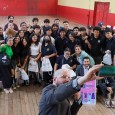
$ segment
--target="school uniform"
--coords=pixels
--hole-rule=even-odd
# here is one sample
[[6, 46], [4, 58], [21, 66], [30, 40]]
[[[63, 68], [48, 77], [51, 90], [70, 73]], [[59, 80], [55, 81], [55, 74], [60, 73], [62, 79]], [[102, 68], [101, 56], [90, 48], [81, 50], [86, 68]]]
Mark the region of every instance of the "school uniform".
[[68, 40], [65, 36], [63, 39], [59, 37], [55, 40], [55, 46], [57, 51], [57, 55], [63, 55], [64, 53], [65, 48], [67, 47], [67, 42]]
[[76, 64], [80, 64], [72, 57], [70, 57], [67, 59], [63, 56], [65, 55], [63, 55], [59, 56], [56, 60], [56, 64], [58, 64], [58, 69], [60, 69], [61, 68], [63, 64], [67, 64], [71, 67]]
[[115, 92], [115, 82], [114, 78], [108, 77], [109, 78], [105, 78], [99, 81], [98, 86], [97, 86], [99, 94], [100, 94], [105, 97], [107, 98], [107, 94], [110, 92], [107, 90], [107, 87], [112, 87], [113, 93], [111, 94], [111, 98], [114, 98]]
[[75, 45], [80, 45], [80, 41], [78, 40], [73, 40], [75, 41], [68, 40], [66, 44], [67, 47], [71, 50], [71, 54], [74, 54], [75, 52]]
[[[8, 65], [0, 65], [0, 81], [2, 81], [3, 85], [3, 87], [4, 89], [11, 88], [13, 80], [12, 78], [11, 71], [11, 67], [12, 69], [11, 64], [11, 63]], [[0, 46], [0, 50], [1, 54], [2, 52], [6, 54], [9, 59], [11, 59], [11, 58], [13, 54], [11, 47], [7, 45], [3, 46]]]
[[91, 48], [90, 53], [93, 58], [94, 58], [95, 62], [95, 64], [100, 64], [102, 60], [103, 51], [102, 53], [103, 50], [104, 40], [100, 35], [98, 38], [93, 37], [95, 36], [94, 35], [92, 36], [91, 37], [89, 41], [91, 45]]
[[110, 50], [111, 52], [112, 60], [115, 54], [115, 38], [114, 37], [108, 40], [106, 37], [105, 48], [106, 50]]
[[[44, 57], [48, 55], [50, 55], [54, 53], [56, 53], [56, 49], [54, 45], [50, 44], [49, 45], [42, 47], [41, 52], [42, 57]], [[51, 83], [52, 75], [54, 75], [50, 73], [52, 73], [52, 71], [50, 72], [43, 72], [43, 80], [44, 80], [46, 84], [44, 85], [47, 85]], [[49, 59], [52, 66], [52, 68], [54, 68], [54, 64], [55, 64], [56, 57], [55, 56], [50, 58]]]

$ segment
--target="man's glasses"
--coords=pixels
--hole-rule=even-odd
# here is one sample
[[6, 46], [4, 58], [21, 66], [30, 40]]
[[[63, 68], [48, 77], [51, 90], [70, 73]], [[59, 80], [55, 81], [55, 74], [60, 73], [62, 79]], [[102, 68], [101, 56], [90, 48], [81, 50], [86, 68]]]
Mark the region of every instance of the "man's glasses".
[[61, 78], [66, 79], [72, 79], [68, 76], [62, 75], [64, 76], [59, 77]]

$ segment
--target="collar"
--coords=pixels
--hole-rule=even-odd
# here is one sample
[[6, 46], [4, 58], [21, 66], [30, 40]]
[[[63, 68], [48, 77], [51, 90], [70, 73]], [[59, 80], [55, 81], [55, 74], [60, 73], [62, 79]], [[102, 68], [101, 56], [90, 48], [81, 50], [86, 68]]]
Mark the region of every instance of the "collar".
[[89, 65], [88, 67], [86, 67], [83, 65], [84, 70], [85, 69], [89, 69]]

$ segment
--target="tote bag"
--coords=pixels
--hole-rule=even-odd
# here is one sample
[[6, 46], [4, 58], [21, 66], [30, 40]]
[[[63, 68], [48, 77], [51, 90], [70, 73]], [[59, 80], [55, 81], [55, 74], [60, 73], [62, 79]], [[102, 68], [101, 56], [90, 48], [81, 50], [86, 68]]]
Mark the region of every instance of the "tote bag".
[[32, 59], [29, 61], [28, 71], [34, 72], [38, 72], [38, 63]]
[[41, 68], [42, 72], [51, 72], [53, 69], [49, 59], [44, 57], [43, 56], [42, 67]]
[[29, 80], [29, 78], [27, 74], [24, 69], [19, 68], [20, 72], [21, 72], [21, 76], [23, 80]]
[[15, 78], [19, 79], [21, 75], [21, 73], [19, 69], [20, 68], [16, 66], [15, 71]]

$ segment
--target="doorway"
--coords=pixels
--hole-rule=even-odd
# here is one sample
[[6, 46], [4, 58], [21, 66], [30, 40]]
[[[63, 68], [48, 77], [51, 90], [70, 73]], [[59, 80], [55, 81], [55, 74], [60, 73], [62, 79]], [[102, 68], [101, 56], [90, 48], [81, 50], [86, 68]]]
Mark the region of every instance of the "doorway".
[[94, 10], [93, 19], [93, 26], [95, 26], [99, 23], [97, 22], [103, 22], [105, 26], [107, 24], [107, 20], [109, 11], [110, 2], [95, 2]]
[[38, 15], [38, 0], [27, 0], [27, 11], [28, 15], [32, 16], [33, 15]]

